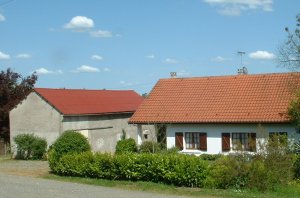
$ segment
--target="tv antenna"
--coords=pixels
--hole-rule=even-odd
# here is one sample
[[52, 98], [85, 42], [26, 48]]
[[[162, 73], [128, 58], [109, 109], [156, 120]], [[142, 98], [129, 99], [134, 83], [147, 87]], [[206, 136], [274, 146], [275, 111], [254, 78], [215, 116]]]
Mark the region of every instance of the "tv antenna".
[[236, 52], [241, 56], [241, 68], [238, 69], [238, 74], [241, 75], [242, 74], [243, 75], [248, 74], [248, 71], [246, 67], [244, 66], [243, 65], [243, 55], [245, 55], [245, 52], [240, 51]]
[[241, 67], [243, 67], [243, 55], [245, 55], [245, 52], [241, 51], [236, 52], [241, 56]]

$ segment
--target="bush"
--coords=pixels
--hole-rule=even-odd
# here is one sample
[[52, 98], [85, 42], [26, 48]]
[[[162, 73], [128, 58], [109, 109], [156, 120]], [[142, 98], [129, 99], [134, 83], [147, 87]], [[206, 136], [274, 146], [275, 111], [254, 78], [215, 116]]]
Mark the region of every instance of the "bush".
[[297, 154], [296, 157], [294, 164], [294, 176], [296, 179], [300, 179], [300, 154]]
[[48, 159], [50, 168], [55, 172], [56, 163], [58, 163], [61, 157], [66, 154], [71, 153], [79, 153], [87, 151], [91, 151], [91, 148], [89, 144], [87, 139], [81, 134], [77, 132], [73, 131], [65, 131], [51, 146], [48, 153]]
[[200, 157], [201, 159], [210, 161], [214, 161], [220, 158], [221, 157], [223, 156], [220, 154], [201, 154]]
[[17, 146], [17, 150], [16, 159], [26, 159], [24, 160], [33, 159], [42, 159], [44, 155], [46, 152], [47, 145], [47, 141], [45, 139], [35, 136], [32, 134], [21, 134], [14, 137], [14, 140]]
[[140, 145], [139, 152], [144, 153], [155, 153], [161, 151], [162, 149], [160, 144], [156, 142], [149, 141], [145, 141]]
[[120, 140], [117, 142], [116, 149], [116, 154], [126, 153], [130, 153], [137, 152], [137, 146], [135, 140], [133, 138], [129, 138], [129, 139]]
[[61, 158], [56, 168], [56, 173], [62, 175], [99, 178], [138, 181], [148, 181], [157, 182], [176, 185], [176, 186], [203, 187], [207, 175], [208, 165], [206, 162], [195, 156], [176, 154], [156, 154], [142, 153], [144, 154], [129, 153], [121, 154], [113, 156], [109, 154], [102, 154], [98, 153], [93, 155], [90, 151], [85, 153], [75, 154], [74, 153], [65, 155]]

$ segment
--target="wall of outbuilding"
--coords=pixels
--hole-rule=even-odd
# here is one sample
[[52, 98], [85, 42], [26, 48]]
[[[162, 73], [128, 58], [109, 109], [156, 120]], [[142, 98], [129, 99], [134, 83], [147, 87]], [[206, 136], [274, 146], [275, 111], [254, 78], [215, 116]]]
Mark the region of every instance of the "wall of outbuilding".
[[33, 133], [35, 135], [46, 139], [49, 147], [56, 139], [59, 135], [61, 131], [61, 121], [62, 117], [60, 113], [34, 92], [32, 92], [20, 103], [12, 110], [10, 112], [10, 138], [11, 144], [14, 148], [14, 143], [13, 138], [19, 134], [29, 134]]
[[137, 127], [134, 125], [129, 125], [128, 122], [129, 119], [132, 115], [132, 113], [127, 113], [123, 114], [98, 115], [80, 116], [65, 116], [63, 120], [63, 130], [75, 130], [80, 132], [88, 138], [91, 145], [93, 151], [106, 152], [114, 152], [117, 141], [121, 139], [122, 134], [123, 130], [126, 134], [126, 138], [133, 138], [137, 142]]

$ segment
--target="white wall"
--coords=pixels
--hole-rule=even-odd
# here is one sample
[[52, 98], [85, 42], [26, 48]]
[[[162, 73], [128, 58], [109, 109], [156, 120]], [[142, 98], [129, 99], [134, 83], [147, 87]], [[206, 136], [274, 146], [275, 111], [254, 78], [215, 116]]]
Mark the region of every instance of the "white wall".
[[295, 134], [295, 128], [289, 124], [264, 124], [260, 125], [256, 124], [168, 124], [167, 127], [167, 148], [175, 147], [175, 132], [202, 132], [207, 133], [207, 151], [193, 150], [185, 150], [185, 139], [184, 142], [184, 146], [183, 153], [200, 154], [204, 153], [211, 154], [217, 154], [222, 153], [222, 145], [221, 134], [224, 133], [235, 133], [233, 132], [240, 133], [242, 132], [247, 133], [256, 133], [257, 139], [257, 143], [262, 140], [267, 137], [269, 132], [288, 132], [288, 139], [299, 137], [299, 134]]

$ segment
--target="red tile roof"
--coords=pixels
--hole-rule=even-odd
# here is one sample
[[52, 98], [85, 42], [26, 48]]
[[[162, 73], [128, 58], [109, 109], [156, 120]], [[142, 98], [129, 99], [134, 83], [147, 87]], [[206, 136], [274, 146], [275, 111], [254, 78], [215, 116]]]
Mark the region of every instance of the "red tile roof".
[[105, 114], [127, 112], [134, 112], [144, 99], [135, 92], [130, 90], [94, 90], [60, 89], [37, 88], [33, 90], [50, 104], [53, 106], [64, 115], [72, 115], [95, 114]]
[[149, 95], [139, 107], [130, 120], [130, 123], [258, 123], [281, 122], [289, 122], [286, 114], [288, 105], [294, 91], [300, 84], [300, 73], [280, 73], [276, 74], [267, 74], [245, 75], [184, 78], [177, 78], [163, 79], [159, 80]]

